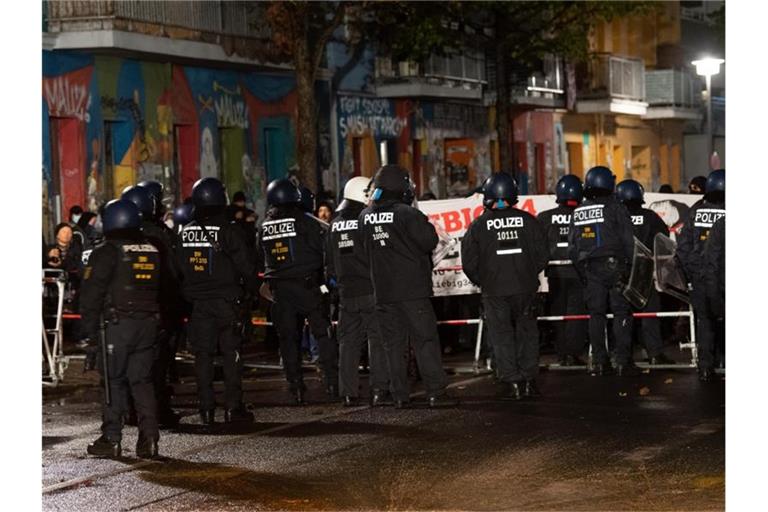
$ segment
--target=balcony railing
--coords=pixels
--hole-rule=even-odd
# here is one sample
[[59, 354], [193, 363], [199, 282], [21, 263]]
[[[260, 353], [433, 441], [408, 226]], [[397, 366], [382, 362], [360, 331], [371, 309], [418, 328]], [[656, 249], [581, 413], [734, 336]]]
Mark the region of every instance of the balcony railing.
[[242, 1], [197, 1], [191, 2], [116, 0], [90, 0], [80, 1], [58, 0], [46, 2], [48, 29], [52, 32], [58, 32], [80, 30], [94, 30], [115, 28], [114, 21], [119, 20], [162, 26], [175, 27], [201, 32], [258, 38], [269, 38], [269, 30], [266, 23], [252, 23], [258, 16], [259, 4]]
[[688, 72], [677, 70], [653, 70], [645, 72], [646, 100], [651, 107], [658, 106], [671, 106], [689, 108], [698, 108], [701, 104], [701, 85], [698, 79]]
[[393, 62], [391, 58], [386, 56], [377, 57], [375, 64], [375, 75], [377, 83], [382, 84], [400, 83], [411, 81], [422, 81], [432, 84], [453, 87], [461, 86], [478, 87], [486, 82], [485, 75], [485, 61], [482, 55], [465, 53], [446, 56], [432, 55], [423, 62], [405, 61]]
[[644, 64], [642, 59], [625, 58], [607, 54], [598, 54], [589, 64], [589, 74], [586, 88], [579, 92], [579, 97], [584, 99], [609, 98], [637, 101], [645, 101], [645, 73]]
[[562, 58], [551, 55], [542, 60], [540, 68], [532, 72], [522, 69], [519, 70], [513, 69], [512, 74], [512, 79], [511, 94], [512, 98], [544, 98], [555, 99], [563, 97], [565, 90], [565, 72]]

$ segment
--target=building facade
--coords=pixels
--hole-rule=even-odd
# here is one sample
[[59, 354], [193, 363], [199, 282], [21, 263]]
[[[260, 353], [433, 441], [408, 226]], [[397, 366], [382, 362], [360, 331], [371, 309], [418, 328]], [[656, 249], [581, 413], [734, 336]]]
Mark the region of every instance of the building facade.
[[272, 179], [285, 176], [296, 164], [296, 129], [297, 101], [295, 79], [287, 66], [266, 66], [254, 57], [253, 45], [264, 44], [246, 24], [246, 2], [61, 2], [45, 4], [47, 32], [43, 32], [43, 70], [42, 105], [43, 127], [43, 208], [48, 227], [66, 218], [70, 207], [76, 204], [94, 212], [103, 203], [118, 196], [125, 187], [149, 178], [164, 183], [168, 206], [190, 195], [193, 183], [201, 177], [214, 176], [223, 180], [230, 194], [241, 189], [246, 195], [248, 204], [262, 214], [265, 202], [265, 186]]

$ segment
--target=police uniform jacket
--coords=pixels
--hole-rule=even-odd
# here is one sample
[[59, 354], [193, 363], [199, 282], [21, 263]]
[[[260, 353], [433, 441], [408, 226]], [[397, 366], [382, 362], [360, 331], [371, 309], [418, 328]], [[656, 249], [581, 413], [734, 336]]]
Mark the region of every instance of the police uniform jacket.
[[706, 241], [704, 253], [705, 276], [707, 287], [707, 295], [712, 299], [724, 299], [725, 293], [725, 217], [722, 217], [715, 222]]
[[548, 255], [544, 230], [537, 219], [527, 212], [514, 208], [487, 209], [473, 221], [462, 240], [461, 251], [463, 270], [472, 282], [480, 286], [483, 296], [504, 296], [535, 293], [539, 285], [538, 274], [546, 267]]
[[373, 294], [373, 286], [371, 282], [369, 263], [362, 246], [363, 242], [362, 232], [358, 227], [358, 218], [365, 205], [353, 203], [339, 212], [331, 222], [326, 255], [326, 273], [329, 279], [334, 279], [337, 283], [341, 298], [350, 297], [359, 297]]
[[428, 298], [432, 293], [431, 271], [432, 267], [431, 254], [438, 242], [438, 237], [434, 227], [422, 212], [399, 201], [387, 200], [374, 203], [363, 210], [359, 217], [363, 238], [363, 247], [368, 258], [376, 302], [382, 304], [400, 302]]
[[84, 270], [80, 301], [80, 308], [85, 334], [94, 339], [98, 331], [101, 315], [105, 314], [106, 318], [110, 318], [113, 311], [119, 316], [124, 314], [139, 317], [155, 314], [160, 310], [158, 302], [161, 279], [161, 264], [159, 250], [142, 236], [108, 240], [102, 245], [94, 249]]
[[678, 238], [676, 254], [681, 262], [688, 279], [694, 280], [703, 278], [705, 272], [703, 257], [705, 244], [712, 228], [716, 221], [725, 216], [725, 205], [720, 203], [712, 203], [706, 200], [693, 206], [689, 212], [687, 219]]
[[[568, 248], [569, 246], [568, 238], [572, 213], [574, 212], [575, 206], [559, 205], [558, 207], [539, 213], [537, 218], [545, 232], [549, 260], [569, 260]], [[577, 279], [577, 275], [575, 270], [572, 265], [555, 265], [547, 267], [546, 272], [547, 277], [566, 279]]]
[[176, 247], [176, 260], [182, 276], [182, 289], [184, 297], [190, 300], [224, 299], [233, 300], [243, 296], [245, 289], [255, 290], [256, 286], [255, 259], [244, 241], [241, 229], [233, 223], [227, 220], [223, 212], [202, 220], [195, 220], [185, 225], [177, 236]]
[[268, 211], [264, 221], [260, 227], [257, 245], [258, 256], [265, 271], [265, 280], [283, 279], [305, 279], [311, 277], [316, 278], [318, 286], [323, 272], [325, 241], [328, 224], [296, 207], [292, 206], [284, 208], [272, 208]]
[[647, 247], [650, 251], [654, 251], [654, 241], [656, 234], [660, 233], [669, 236], [669, 229], [659, 215], [652, 210], [638, 206], [628, 208], [632, 221], [634, 232], [634, 236]]
[[633, 258], [634, 246], [632, 222], [627, 208], [617, 201], [614, 195], [598, 197], [585, 201], [574, 210], [570, 224], [568, 253], [574, 264], [579, 264], [591, 259], [613, 257], [618, 259], [629, 265]]

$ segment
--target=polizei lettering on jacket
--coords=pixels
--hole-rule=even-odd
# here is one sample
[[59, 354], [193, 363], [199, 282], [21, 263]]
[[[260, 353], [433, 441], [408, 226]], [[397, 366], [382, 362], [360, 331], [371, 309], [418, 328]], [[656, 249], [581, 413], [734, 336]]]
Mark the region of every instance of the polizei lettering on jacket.
[[219, 226], [206, 226], [207, 232], [206, 234], [199, 225], [191, 225], [186, 227], [181, 231], [182, 247], [211, 247], [211, 241], [218, 241], [218, 236], [220, 228]]
[[510, 228], [516, 228], [523, 227], [523, 217], [507, 217], [505, 218], [498, 218], [488, 219], [486, 224], [488, 230], [496, 230]]
[[570, 224], [571, 220], [571, 215], [569, 214], [555, 214], [557, 215], [552, 215], [551, 220], [551, 224], [565, 225]]
[[604, 205], [602, 204], [593, 205], [583, 206], [576, 209], [573, 214], [574, 225], [578, 226], [599, 223], [604, 223]]
[[633, 215], [632, 217], [631, 215], [633, 225], [644, 225], [644, 217], [641, 215]]
[[694, 226], [697, 227], [711, 228], [716, 221], [725, 216], [725, 209], [698, 209], [695, 214], [694, 221]]
[[364, 224], [389, 224], [394, 222], [394, 212], [378, 212], [376, 213], [368, 213], [364, 215]]
[[265, 241], [276, 239], [292, 237], [297, 236], [295, 229], [295, 219], [291, 218], [284, 219], [280, 219], [262, 222], [262, 235], [261, 239]]
[[352, 220], [340, 220], [336, 222], [332, 223], [331, 228], [332, 232], [339, 232], [355, 230], [358, 228], [358, 222], [357, 218]]

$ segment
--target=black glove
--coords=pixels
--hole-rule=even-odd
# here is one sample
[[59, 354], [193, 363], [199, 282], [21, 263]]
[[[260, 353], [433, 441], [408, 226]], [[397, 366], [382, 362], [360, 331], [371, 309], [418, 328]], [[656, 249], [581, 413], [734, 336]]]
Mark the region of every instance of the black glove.
[[85, 351], [84, 372], [95, 370], [97, 365], [98, 355], [98, 345], [92, 342], [93, 338], [87, 337], [78, 342], [77, 346]]

